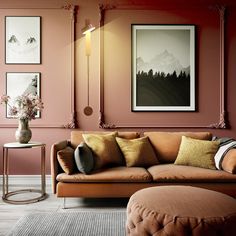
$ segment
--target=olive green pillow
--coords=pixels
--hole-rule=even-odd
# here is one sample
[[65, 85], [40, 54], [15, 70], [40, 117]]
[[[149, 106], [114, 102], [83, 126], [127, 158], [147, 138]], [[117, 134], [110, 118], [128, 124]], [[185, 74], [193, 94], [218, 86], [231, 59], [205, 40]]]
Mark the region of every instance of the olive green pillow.
[[116, 140], [124, 156], [126, 162], [126, 166], [129, 167], [146, 167], [158, 164], [158, 160], [149, 140], [148, 137], [144, 137], [130, 140], [124, 139], [117, 137], [116, 136]]
[[83, 138], [85, 142], [89, 147], [92, 150], [94, 158], [94, 170], [102, 168], [109, 165], [118, 166], [123, 165], [124, 163], [123, 157], [115, 138], [117, 136], [117, 132], [112, 132], [114, 133], [104, 134], [82, 134]]
[[76, 172], [76, 166], [74, 158], [74, 149], [70, 147], [66, 147], [66, 148], [61, 150], [57, 152], [57, 158], [60, 165], [63, 171], [67, 174], [74, 174], [72, 173]]
[[182, 136], [182, 139], [179, 150], [178, 155], [174, 163], [174, 164], [181, 165], [193, 166], [198, 167], [212, 169], [216, 169], [214, 159], [214, 157], [217, 151], [219, 146], [219, 142], [217, 141], [209, 141], [193, 139], [188, 137]]

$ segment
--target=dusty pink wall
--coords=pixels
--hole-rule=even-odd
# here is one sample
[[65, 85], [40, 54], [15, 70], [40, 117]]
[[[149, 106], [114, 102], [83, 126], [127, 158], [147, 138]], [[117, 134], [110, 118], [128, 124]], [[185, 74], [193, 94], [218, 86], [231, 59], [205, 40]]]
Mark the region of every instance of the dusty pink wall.
[[[6, 34], [4, 32], [5, 20], [4, 16], [14, 15], [18, 16], [22, 15], [41, 16], [41, 40], [42, 50], [41, 59], [42, 63], [38, 65], [6, 65], [4, 56], [5, 46], [5, 38], [1, 37], [0, 50], [2, 52], [1, 57], [0, 71], [2, 79], [0, 85], [0, 94], [4, 94], [6, 91], [6, 85], [5, 72], [41, 72], [41, 94], [44, 104], [44, 111], [42, 112], [41, 119], [37, 119], [31, 122], [32, 124], [39, 125], [45, 125], [50, 126], [55, 125], [59, 126], [67, 123], [70, 119], [70, 103], [71, 93], [70, 89], [71, 57], [70, 47], [71, 43], [71, 30], [70, 26], [71, 22], [71, 15], [68, 10], [56, 9], [48, 10], [50, 9], [0, 9], [1, 15], [0, 22], [3, 37]], [[0, 120], [1, 128], [3, 124], [16, 124], [16, 119], [5, 119], [5, 106], [0, 106], [1, 115]]]
[[[216, 1], [184, 1], [179, 0], [173, 1], [160, 0], [155, 2], [160, 10], [144, 12], [115, 10], [107, 12], [105, 23], [105, 112], [107, 123], [114, 123], [118, 125], [127, 124], [171, 124], [207, 124], [219, 121], [219, 14], [207, 8]], [[198, 106], [198, 112], [178, 112], [132, 113], [130, 104], [131, 58], [130, 23], [183, 24], [193, 24], [197, 25], [196, 69], [197, 73], [196, 80], [198, 89], [196, 95]], [[99, 13], [98, 6], [99, 0], [83, 1], [55, 1], [38, 1], [26, 0], [16, 1], [1, 1], [0, 8], [35, 7], [57, 7], [69, 2], [79, 5], [78, 20], [76, 27], [77, 32], [76, 49], [76, 107], [80, 129], [85, 130], [98, 130], [99, 108]], [[236, 138], [236, 110], [235, 105], [236, 69], [235, 65], [236, 57], [236, 31], [234, 25], [236, 21], [236, 6], [233, 0], [222, 0], [221, 3], [227, 5], [226, 44], [226, 56], [225, 61], [227, 84], [226, 92], [227, 100], [227, 109], [231, 128], [224, 130], [212, 130], [214, 134]], [[90, 96], [90, 102], [94, 112], [92, 116], [84, 116], [83, 109], [86, 105], [86, 63], [84, 38], [81, 34], [81, 29], [84, 25], [85, 19], [89, 19], [97, 28], [92, 34], [92, 50], [90, 60]], [[39, 161], [31, 151], [21, 153], [17, 152], [11, 153], [11, 174], [39, 174]], [[33, 128], [33, 139], [47, 143], [47, 173], [50, 174], [50, 165], [49, 161], [50, 147], [54, 142], [68, 138], [70, 130], [55, 128]], [[51, 75], [55, 72], [55, 68], [65, 72], [68, 65], [64, 60], [64, 66], [59, 67], [48, 60], [43, 62], [38, 71], [42, 71]], [[15, 128], [0, 128], [0, 144], [13, 141]], [[47, 92], [47, 87], [42, 97], [45, 103], [53, 104], [61, 92], [58, 86], [57, 97], [55, 91]], [[0, 63], [1, 86], [4, 86], [5, 72], [10, 69], [4, 65], [4, 50], [1, 50]], [[60, 108], [64, 120], [68, 119], [68, 110], [65, 105]], [[51, 58], [52, 52], [47, 50], [42, 44], [44, 58]], [[116, 1], [104, 1], [106, 3], [123, 3], [132, 2], [127, 0]], [[57, 122], [60, 117], [48, 118], [42, 122], [53, 121]], [[150, 3], [154, 1], [137, 1], [131, 1], [140, 4]], [[46, 86], [51, 84], [50, 75], [44, 82]], [[68, 86], [70, 81], [63, 78], [64, 86]], [[59, 17], [55, 20], [55, 24], [61, 21]], [[1, 24], [1, 35], [5, 34]], [[1, 120], [4, 114], [1, 108]], [[1, 14], [1, 22], [5, 16]], [[49, 26], [45, 24], [44, 29]], [[180, 5], [184, 2], [184, 7]], [[59, 28], [58, 33], [62, 33]], [[4, 47], [2, 42], [0, 47]], [[54, 29], [52, 24], [50, 28]]]

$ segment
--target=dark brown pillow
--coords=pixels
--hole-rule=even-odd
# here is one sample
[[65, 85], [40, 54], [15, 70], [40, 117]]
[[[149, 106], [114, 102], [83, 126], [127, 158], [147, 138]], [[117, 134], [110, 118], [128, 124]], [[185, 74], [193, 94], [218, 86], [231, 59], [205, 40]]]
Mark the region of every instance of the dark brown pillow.
[[75, 172], [76, 170], [76, 166], [74, 158], [74, 149], [70, 147], [66, 147], [66, 148], [59, 151], [58, 150], [57, 157], [58, 161], [63, 171], [67, 174], [71, 174]]

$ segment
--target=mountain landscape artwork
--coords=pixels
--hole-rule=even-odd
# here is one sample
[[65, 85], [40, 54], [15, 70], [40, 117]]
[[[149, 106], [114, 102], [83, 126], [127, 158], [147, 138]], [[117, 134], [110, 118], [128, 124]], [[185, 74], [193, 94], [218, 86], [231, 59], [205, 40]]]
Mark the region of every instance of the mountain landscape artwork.
[[132, 69], [133, 73], [132, 78], [132, 111], [191, 111], [195, 110], [195, 96], [194, 49], [194, 26], [178, 25], [163, 25], [159, 26], [155, 25], [132, 25]]

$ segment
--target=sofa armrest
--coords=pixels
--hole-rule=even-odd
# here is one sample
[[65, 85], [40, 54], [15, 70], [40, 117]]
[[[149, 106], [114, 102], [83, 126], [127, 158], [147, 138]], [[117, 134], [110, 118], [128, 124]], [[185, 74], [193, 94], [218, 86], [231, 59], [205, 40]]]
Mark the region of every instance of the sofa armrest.
[[222, 169], [227, 172], [234, 174], [236, 174], [236, 149], [234, 148], [232, 149], [230, 149], [224, 157], [221, 166], [222, 164]]
[[65, 141], [61, 141], [52, 145], [51, 150], [50, 160], [51, 164], [51, 171], [52, 185], [52, 189], [53, 193], [56, 193], [56, 185], [58, 181], [56, 179], [57, 176], [60, 172], [60, 167], [57, 158], [57, 152], [69, 146], [69, 141], [67, 140], [63, 140]]

